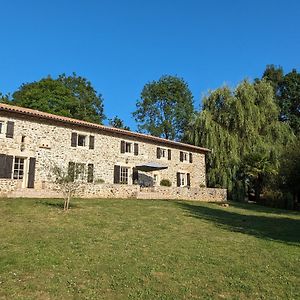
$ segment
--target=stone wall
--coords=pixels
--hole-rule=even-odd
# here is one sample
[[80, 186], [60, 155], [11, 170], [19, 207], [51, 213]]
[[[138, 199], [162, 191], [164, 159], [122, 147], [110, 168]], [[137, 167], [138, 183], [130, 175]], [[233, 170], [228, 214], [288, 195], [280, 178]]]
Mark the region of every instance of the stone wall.
[[[193, 188], [206, 185], [205, 166], [205, 156], [204, 152], [192, 152], [193, 158], [193, 162], [181, 162], [179, 158], [179, 154], [182, 149], [178, 147], [156, 143], [133, 137], [129, 137], [121, 134], [103, 132], [99, 129], [95, 129], [77, 125], [60, 123], [56, 121], [39, 119], [24, 115], [0, 111], [0, 120], [6, 124], [9, 120], [14, 122], [14, 134], [13, 138], [7, 138], [4, 133], [5, 127], [0, 136], [0, 153], [25, 158], [25, 168], [24, 179], [21, 184], [24, 189], [27, 186], [29, 157], [36, 157], [35, 182], [35, 189], [42, 190], [45, 182], [49, 181], [50, 165], [55, 164], [66, 169], [70, 161], [77, 163], [94, 164], [94, 177], [95, 181], [102, 180], [108, 184], [112, 184], [114, 179], [114, 165], [118, 165], [129, 168], [129, 185], [132, 185], [132, 168], [139, 164], [153, 162], [168, 166], [167, 169], [155, 172], [158, 176], [158, 182], [162, 179], [169, 179], [174, 187], [176, 186], [176, 172], [189, 173], [191, 186]], [[71, 136], [72, 132], [84, 135], [88, 138], [92, 134], [95, 138], [95, 149], [89, 149], [87, 141], [86, 146], [71, 147]], [[134, 143], [138, 143], [139, 147], [139, 153], [137, 156], [131, 153], [120, 153], [120, 141], [123, 140]], [[171, 150], [172, 159], [157, 159], [156, 152], [158, 146]], [[154, 172], [151, 172], [143, 175], [153, 178]], [[24, 142], [21, 142], [23, 136]]]
[[[166, 187], [141, 188], [137, 185], [107, 184], [85, 184], [80, 186], [79, 187], [76, 197], [85, 198], [105, 198], [126, 199], [130, 198], [135, 199], [158, 199], [179, 200], [210, 201], [218, 202], [227, 200], [227, 194], [226, 189], [202, 188], [188, 188]], [[62, 198], [63, 196], [55, 184], [46, 184], [43, 189], [18, 189], [16, 185], [11, 184], [11, 190], [0, 191], [0, 197], [6, 196], [9, 197], [56, 198]], [[9, 181], [13, 183], [13, 180]], [[1, 187], [1, 180], [0, 185]]]

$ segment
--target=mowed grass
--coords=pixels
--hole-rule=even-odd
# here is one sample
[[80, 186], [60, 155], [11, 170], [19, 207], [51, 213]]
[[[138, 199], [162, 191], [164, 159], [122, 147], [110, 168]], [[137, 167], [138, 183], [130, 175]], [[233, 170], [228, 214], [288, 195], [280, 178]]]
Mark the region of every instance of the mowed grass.
[[69, 213], [64, 213], [61, 208], [61, 200], [15, 199], [0, 199], [0, 299], [300, 299], [300, 213], [270, 209], [252, 205], [230, 203], [230, 208], [225, 208], [216, 204], [190, 202], [131, 200], [73, 200]]

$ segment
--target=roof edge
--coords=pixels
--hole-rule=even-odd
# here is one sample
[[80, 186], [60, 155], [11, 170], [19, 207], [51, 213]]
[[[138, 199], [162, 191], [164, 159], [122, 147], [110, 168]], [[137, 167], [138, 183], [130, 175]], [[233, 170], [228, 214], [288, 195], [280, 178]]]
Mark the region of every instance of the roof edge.
[[206, 148], [183, 143], [154, 136], [150, 135], [126, 130], [107, 126], [89, 122], [71, 118], [57, 115], [44, 112], [23, 107], [10, 105], [8, 104], [0, 103], [0, 110], [26, 115], [39, 118], [57, 121], [59, 122], [77, 125], [105, 131], [106, 132], [121, 134], [125, 136], [131, 137], [142, 138], [149, 141], [162, 143], [179, 147], [185, 148], [196, 151], [205, 152], [211, 152], [211, 150]]

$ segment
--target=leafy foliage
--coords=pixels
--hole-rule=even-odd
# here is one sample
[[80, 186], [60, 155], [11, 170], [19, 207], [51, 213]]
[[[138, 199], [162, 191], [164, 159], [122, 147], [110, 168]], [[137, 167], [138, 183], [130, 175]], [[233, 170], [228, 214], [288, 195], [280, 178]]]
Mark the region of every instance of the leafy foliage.
[[149, 133], [155, 136], [163, 137], [167, 139], [174, 139], [178, 140], [182, 138], [185, 129], [188, 123], [190, 117], [193, 112], [193, 96], [187, 84], [183, 79], [173, 76], [162, 76], [158, 81], [154, 81], [146, 84], [143, 89], [141, 94], [141, 98], [137, 103], [137, 109], [133, 114], [136, 120], [139, 124], [138, 127], [140, 131]]
[[191, 143], [212, 149], [212, 153], [207, 158], [207, 177], [209, 186], [217, 186], [227, 188], [232, 198], [240, 200], [244, 198], [247, 189], [252, 188], [269, 173], [273, 173], [279, 168], [279, 158], [283, 148], [292, 138], [292, 134], [288, 125], [278, 121], [279, 110], [274, 99], [273, 91], [271, 85], [265, 81], [259, 81], [253, 84], [245, 80], [232, 91], [227, 87], [220, 88], [210, 93], [203, 101], [203, 110], [195, 115], [189, 126], [187, 137]]
[[116, 115], [113, 119], [109, 119], [109, 124], [111, 127], [118, 128], [130, 131], [130, 127], [126, 126], [123, 121], [124, 120], [122, 120], [117, 116]]
[[284, 75], [282, 67], [276, 67], [273, 65], [268, 65], [263, 75], [263, 78], [270, 82], [273, 87], [275, 94], [277, 102], [280, 108], [280, 120], [284, 122], [288, 122], [292, 128], [295, 134], [300, 135], [300, 74], [294, 69], [289, 73]]
[[103, 106], [103, 101], [102, 96], [97, 94], [89, 81], [73, 73], [72, 76], [60, 75], [56, 80], [50, 77], [44, 78], [36, 82], [24, 84], [19, 88], [19, 90], [13, 93], [12, 98], [9, 102], [14, 105], [40, 110], [46, 112], [96, 123], [102, 123], [105, 118]]
[[170, 180], [166, 179], [162, 179], [160, 182], [160, 186], [170, 187], [172, 185]]

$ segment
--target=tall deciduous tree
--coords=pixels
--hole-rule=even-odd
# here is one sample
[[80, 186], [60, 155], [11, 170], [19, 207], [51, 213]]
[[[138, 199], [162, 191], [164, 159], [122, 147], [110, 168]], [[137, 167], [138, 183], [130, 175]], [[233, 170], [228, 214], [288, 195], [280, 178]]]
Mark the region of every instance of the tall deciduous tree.
[[140, 131], [168, 139], [173, 139], [180, 140], [182, 137], [185, 129], [194, 110], [193, 103], [193, 97], [186, 82], [181, 78], [174, 76], [162, 76], [158, 81], [154, 81], [146, 84], [141, 93], [141, 98], [137, 103], [137, 109], [133, 114], [136, 120], [139, 124], [138, 127]]
[[284, 75], [282, 67], [277, 67], [273, 65], [268, 65], [262, 77], [271, 83], [274, 90], [275, 96], [278, 104], [280, 108], [280, 119], [281, 121], [289, 123], [293, 130], [295, 134], [300, 135], [300, 74], [294, 69], [289, 73]]
[[[270, 170], [278, 169], [278, 161], [283, 145], [286, 145], [292, 137], [291, 131], [288, 125], [283, 123], [278, 120], [279, 110], [274, 99], [274, 94], [271, 85], [265, 81], [259, 81], [254, 84], [244, 81], [233, 92], [227, 87], [221, 88], [210, 93], [203, 101], [203, 110], [195, 116], [189, 127], [188, 134], [189, 141], [194, 144], [204, 146], [213, 150], [212, 154], [208, 156], [207, 167], [208, 165], [208, 184], [211, 186], [219, 186], [227, 188], [233, 198], [237, 199], [241, 199], [245, 196], [246, 190], [246, 185], [253, 183], [254, 172], [258, 173], [260, 179]], [[262, 153], [264, 163], [257, 172], [253, 169], [261, 162], [258, 158], [256, 162], [248, 163], [247, 172], [243, 172], [243, 163], [249, 161], [249, 155], [253, 153]]]
[[64, 116], [75, 118], [91, 122], [101, 123], [105, 117], [104, 113], [102, 96], [97, 94], [89, 81], [82, 77], [78, 76], [74, 73], [72, 76], [60, 75], [56, 80], [50, 77], [44, 78], [36, 82], [24, 84], [19, 88], [19, 90], [13, 93], [10, 103], [14, 105], [22, 106]]

